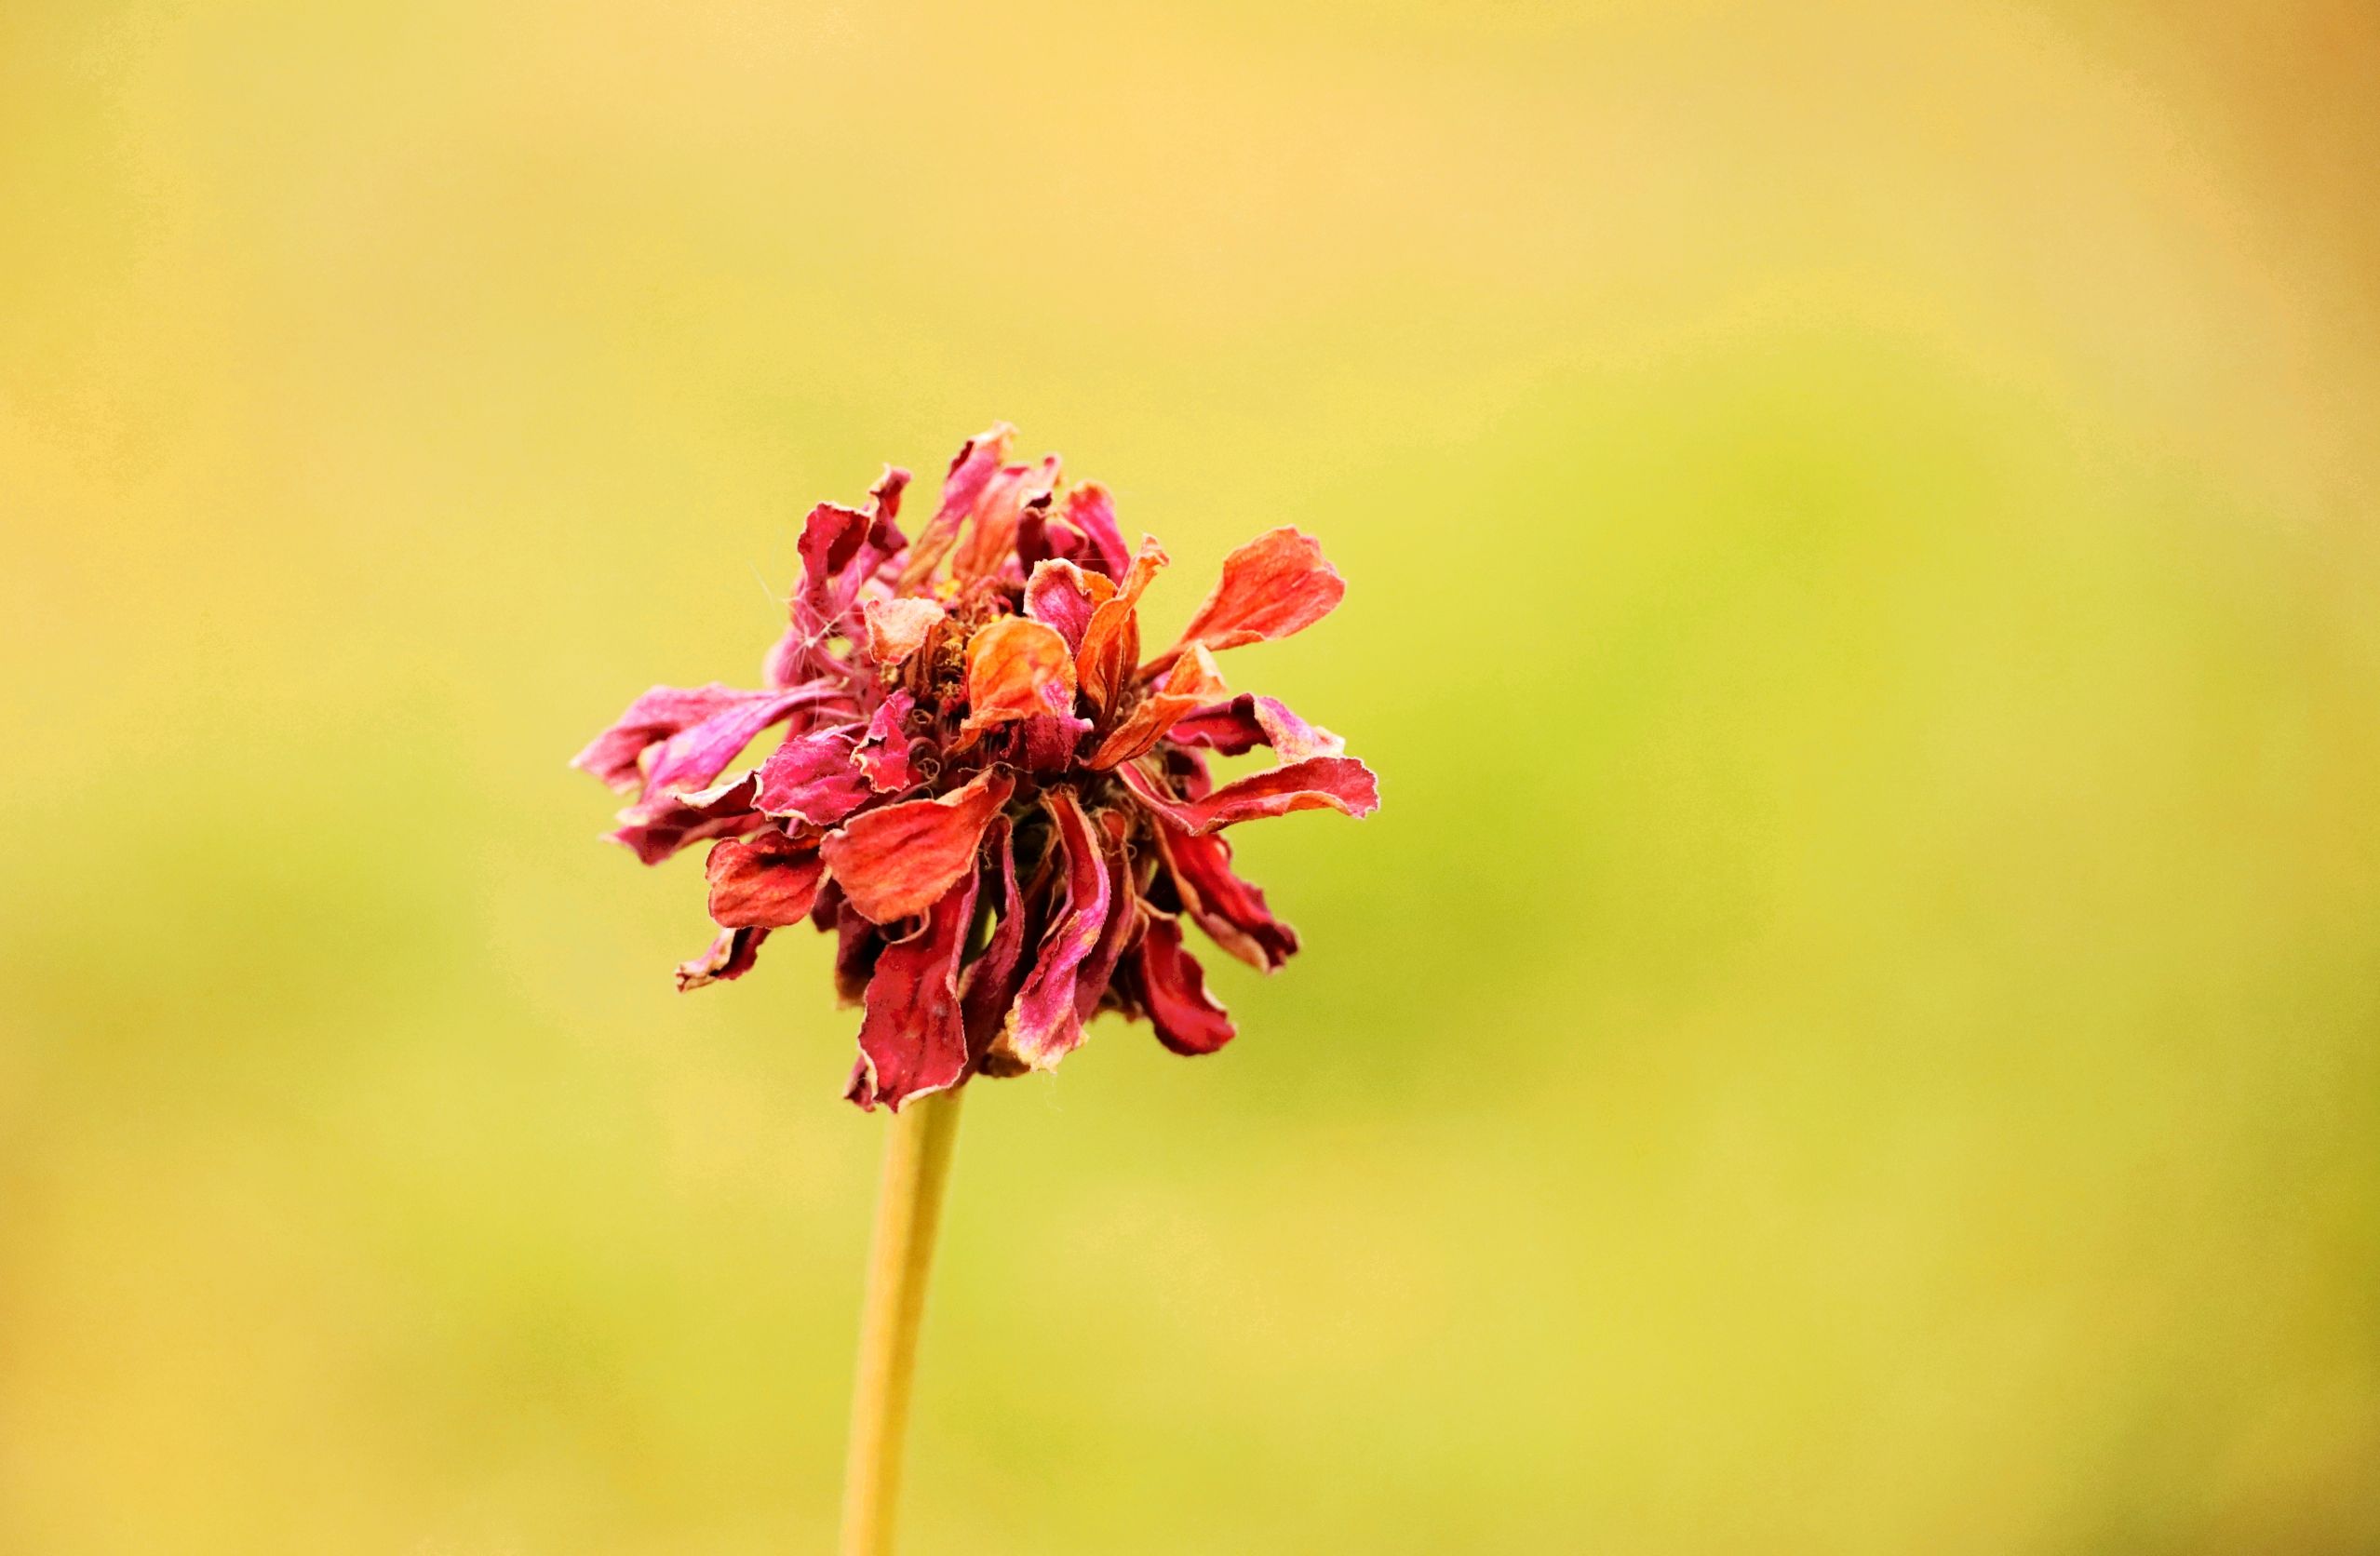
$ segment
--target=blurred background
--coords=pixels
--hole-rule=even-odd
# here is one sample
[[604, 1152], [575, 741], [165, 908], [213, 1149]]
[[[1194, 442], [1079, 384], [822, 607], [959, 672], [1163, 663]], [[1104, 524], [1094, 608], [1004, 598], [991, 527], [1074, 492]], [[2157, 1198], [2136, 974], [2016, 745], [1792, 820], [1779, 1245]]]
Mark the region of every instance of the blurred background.
[[1385, 779], [1377, 819], [1305, 815], [1237, 834], [1243, 862], [1309, 943], [1279, 978], [1217, 970], [1243, 1037], [1202, 1062], [1109, 1024], [1058, 1074], [973, 1093], [925, 1345], [907, 1548], [926, 1552], [2349, 1552], [2380, 1547], [2380, 17], [2360, 0], [2086, 5], [959, 5], [17, 4], [0, 10], [0, 670], [19, 796], [0, 852], [0, 1552], [744, 1555], [827, 1549], [881, 1123], [840, 1101], [855, 1019], [830, 1005], [822, 942], [786, 936], [745, 983], [679, 998], [669, 971], [708, 938], [695, 860], [648, 872], [598, 839], [615, 800], [563, 760], [651, 682], [748, 681], [778, 624], [800, 514], [1007, 418], [1172, 548], [1151, 632], [1186, 620], [1230, 545], [1284, 521], [1322, 536], [1353, 590], [1333, 621], [1226, 668], [1344, 733]]

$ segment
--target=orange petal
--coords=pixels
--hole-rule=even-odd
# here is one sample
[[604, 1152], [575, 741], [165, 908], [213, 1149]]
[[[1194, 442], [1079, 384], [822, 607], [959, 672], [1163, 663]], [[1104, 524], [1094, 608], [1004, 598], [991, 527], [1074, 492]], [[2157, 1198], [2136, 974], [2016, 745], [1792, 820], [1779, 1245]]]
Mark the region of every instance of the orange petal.
[[1162, 684], [1134, 706], [1129, 716], [1100, 744], [1086, 764], [1094, 770], [1105, 770], [1150, 751], [1177, 720], [1216, 700], [1227, 687], [1204, 644], [1192, 642], [1188, 652], [1176, 660]]
[[1220, 579], [1181, 636], [1181, 646], [1201, 640], [1215, 651], [1289, 636], [1320, 620], [1339, 603], [1345, 593], [1344, 581], [1323, 557], [1317, 542], [1286, 526], [1265, 533], [1230, 553], [1224, 563]]
[[1153, 537], [1145, 537], [1116, 596], [1096, 607], [1085, 629], [1076, 661], [1081, 687], [1096, 717], [1103, 721], [1112, 710], [1117, 693], [1134, 674], [1138, 655], [1137, 601], [1155, 573], [1170, 560]]
[[1070, 713], [1076, 687], [1076, 670], [1063, 637], [1051, 625], [1015, 615], [996, 620], [977, 631], [968, 642], [966, 670], [970, 715], [963, 728], [967, 732], [1042, 714]]
[[1014, 779], [988, 768], [961, 788], [935, 798], [903, 802], [862, 812], [825, 838], [819, 851], [852, 906], [869, 920], [880, 925], [923, 911], [974, 866], [979, 838], [1014, 790]]

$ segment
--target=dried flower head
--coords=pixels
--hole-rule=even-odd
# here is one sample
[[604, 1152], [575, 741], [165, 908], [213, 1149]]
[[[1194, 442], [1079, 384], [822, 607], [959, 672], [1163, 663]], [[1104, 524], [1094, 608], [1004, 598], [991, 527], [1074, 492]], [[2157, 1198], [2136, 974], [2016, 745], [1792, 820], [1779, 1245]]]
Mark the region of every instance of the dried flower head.
[[[1169, 1050], [1210, 1053], [1235, 1035], [1182, 933], [1186, 918], [1229, 952], [1269, 972], [1298, 948], [1298, 936], [1231, 868], [1225, 826], [1323, 806], [1361, 817], [1378, 808], [1376, 778], [1332, 736], [1268, 697], [1228, 695], [1214, 653], [1303, 630], [1337, 606], [1345, 585], [1311, 539], [1284, 527], [1238, 548], [1177, 643], [1143, 662], [1136, 606], [1167, 557], [1151, 538], [1128, 553], [1103, 487], [1061, 485], [1058, 462], [1006, 463], [1013, 428], [1001, 423], [960, 449], [933, 515], [911, 542], [895, 523], [908, 473], [889, 467], [862, 509], [821, 503], [805, 519], [788, 630], [765, 659], [763, 690], [653, 688], [572, 761], [633, 798], [612, 837], [650, 865], [708, 839], [709, 913], [720, 931], [708, 951], [677, 971], [681, 989], [742, 976], [771, 932], [806, 919], [835, 936], [839, 992], [864, 1011], [849, 1097], [867, 1108], [955, 1086], [975, 1074], [1002, 1076], [1051, 1067], [1082, 1041], [1083, 1023], [1103, 1009], [1148, 1019]], [[1265, 745], [1279, 758], [1271, 769], [1217, 785], [1206, 759]], [[721, 776], [756, 737], [782, 724], [784, 739], [755, 768]]]

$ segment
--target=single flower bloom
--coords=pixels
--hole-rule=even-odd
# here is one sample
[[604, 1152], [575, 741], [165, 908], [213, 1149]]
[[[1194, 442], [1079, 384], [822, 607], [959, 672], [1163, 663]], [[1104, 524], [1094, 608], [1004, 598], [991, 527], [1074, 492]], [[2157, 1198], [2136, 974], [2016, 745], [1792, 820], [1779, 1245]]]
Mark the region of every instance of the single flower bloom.
[[[681, 989], [743, 976], [771, 932], [806, 921], [835, 937], [838, 992], [863, 1012], [848, 1096], [863, 1107], [888, 1107], [968, 1080], [1051, 1068], [1082, 1042], [1084, 1024], [1104, 1010], [1150, 1022], [1160, 1042], [1180, 1053], [1214, 1053], [1235, 1035], [1186, 941], [1184, 919], [1229, 953], [1271, 972], [1299, 946], [1259, 890], [1235, 874], [1222, 829], [1246, 820], [1326, 807], [1360, 818], [1378, 808], [1376, 777], [1333, 736], [1269, 698], [1228, 691], [1216, 653], [1303, 630], [1336, 608], [1345, 585], [1313, 541], [1289, 527], [1235, 550], [1178, 642], [1143, 659], [1138, 602], [1168, 558], [1152, 538], [1128, 550], [1104, 487], [1062, 485], [1058, 462], [1007, 463], [1014, 429], [1001, 423], [961, 447], [914, 540], [897, 523], [908, 473], [889, 467], [861, 508], [821, 503], [805, 519], [787, 629], [765, 658], [763, 688], [653, 688], [572, 762], [631, 798], [612, 837], [651, 865], [705, 840], [713, 945], [677, 970]], [[1279, 758], [1272, 768], [1218, 785], [1208, 761], [1263, 745]], [[730, 773], [747, 746], [775, 730], [778, 743], [757, 765]]]

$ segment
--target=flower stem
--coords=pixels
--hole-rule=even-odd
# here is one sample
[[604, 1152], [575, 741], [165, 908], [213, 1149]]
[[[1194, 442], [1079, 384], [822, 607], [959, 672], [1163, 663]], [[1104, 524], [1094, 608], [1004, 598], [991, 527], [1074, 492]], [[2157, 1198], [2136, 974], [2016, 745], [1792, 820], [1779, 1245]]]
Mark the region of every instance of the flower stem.
[[887, 1143], [863, 1315], [842, 1504], [841, 1556], [889, 1556], [894, 1548], [894, 1522], [916, 1347], [941, 1203], [954, 1146], [964, 1087], [918, 1096], [887, 1120]]

